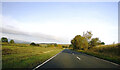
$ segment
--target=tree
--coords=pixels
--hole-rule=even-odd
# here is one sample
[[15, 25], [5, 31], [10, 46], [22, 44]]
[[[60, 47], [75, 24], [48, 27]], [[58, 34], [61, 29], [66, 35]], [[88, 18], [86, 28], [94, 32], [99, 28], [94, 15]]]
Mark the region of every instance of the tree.
[[36, 46], [39, 46], [39, 44], [36, 44]]
[[85, 34], [83, 31], [83, 37], [84, 37], [88, 40], [86, 41], [90, 41], [90, 40], [93, 34], [89, 31], [88, 30]]
[[90, 44], [89, 43], [93, 34], [91, 33], [93, 32], [87, 31], [85, 34], [83, 31], [83, 37], [85, 37], [85, 42], [84, 40], [85, 45], [84, 43], [85, 47], [84, 45], [84, 50], [87, 50], [89, 48]]
[[69, 48], [73, 48], [73, 45], [71, 44], [70, 43]]
[[65, 46], [61, 46], [64, 48], [65, 48]]
[[88, 48], [88, 39], [84, 37], [83, 38], [83, 44], [82, 42], [83, 46], [83, 50], [85, 50], [85, 52]]
[[76, 37], [75, 35], [75, 39], [74, 37], [72, 41], [71, 39], [72, 46], [73, 44], [73, 49], [80, 49], [80, 50], [84, 48], [85, 44], [84, 41], [86, 41], [84, 36], [83, 38], [81, 35], [77, 35]]
[[58, 46], [55, 42], [54, 46], [57, 47]]
[[29, 45], [36, 46], [40, 46], [40, 45], [33, 42]]
[[72, 39], [74, 40], [71, 40], [72, 45], [74, 46], [73, 49], [80, 49], [81, 47], [81, 42], [80, 44], [81, 40], [82, 35], [81, 37], [81, 35], [76, 35], [78, 36], [74, 36], [76, 37]]
[[10, 40], [10, 42], [8, 43], [14, 44], [14, 40]]
[[35, 46], [37, 45], [33, 42], [29, 45]]
[[82, 50], [80, 49], [87, 50], [89, 45], [88, 43], [90, 40], [93, 34], [89, 31], [88, 30], [85, 34], [83, 31], [83, 36], [79, 35], [75, 36], [76, 37], [72, 39], [74, 40], [71, 40], [72, 46], [73, 44], [73, 49], [78, 49]]
[[1, 40], [3, 42], [4, 42], [8, 43], [8, 39], [6, 37], [2, 37]]
[[90, 44], [90, 47], [94, 47], [101, 44], [101, 40], [100, 42], [99, 38], [92, 38], [92, 39], [89, 44]]
[[64, 48], [68, 48], [69, 47], [65, 45], [61, 46]]
[[105, 43], [103, 42], [100, 43], [103, 45], [105, 45]]

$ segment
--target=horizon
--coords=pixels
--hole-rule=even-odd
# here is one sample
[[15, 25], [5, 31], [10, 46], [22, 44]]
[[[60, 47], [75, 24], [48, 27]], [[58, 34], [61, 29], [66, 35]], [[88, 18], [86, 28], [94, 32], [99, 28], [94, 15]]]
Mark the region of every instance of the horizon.
[[2, 36], [13, 39], [17, 40], [28, 41], [26, 42], [44, 43], [44, 42], [49, 43], [66, 44], [70, 44], [70, 41], [77, 35], [83, 35], [83, 32], [90, 31], [92, 32], [93, 36], [92, 38], [98, 37], [102, 42], [105, 42], [105, 44], [112, 44], [113, 42], [118, 43], [118, 3], [116, 2], [59, 2], [15, 2], [3, 2], [2, 7], [2, 12], [4, 12], [0, 16], [3, 20], [2, 29]]

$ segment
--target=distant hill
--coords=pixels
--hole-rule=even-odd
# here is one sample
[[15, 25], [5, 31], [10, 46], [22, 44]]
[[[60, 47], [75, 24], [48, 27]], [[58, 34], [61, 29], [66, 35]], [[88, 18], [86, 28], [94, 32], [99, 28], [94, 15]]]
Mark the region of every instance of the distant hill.
[[[13, 39], [15, 42], [15, 43], [19, 43], [30, 44], [30, 42], [19, 40]], [[12, 40], [9, 38], [8, 37], [8, 41]]]
[[41, 44], [58, 44], [56, 43], [38, 43]]

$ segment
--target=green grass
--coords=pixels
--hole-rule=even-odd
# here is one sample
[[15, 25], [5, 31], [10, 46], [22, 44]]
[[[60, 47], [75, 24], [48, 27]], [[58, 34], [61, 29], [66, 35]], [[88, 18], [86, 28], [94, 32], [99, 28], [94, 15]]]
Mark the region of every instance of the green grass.
[[63, 50], [63, 49], [55, 47], [46, 47], [48, 48], [42, 47], [30, 46], [26, 46], [18, 45], [16, 46], [17, 45], [13, 46], [8, 45], [10, 46], [4, 45], [2, 47], [2, 67], [5, 68], [32, 68], [39, 64], [44, 62], [46, 60], [58, 53]]
[[120, 64], [120, 44], [113, 44], [109, 45], [104, 45], [95, 47], [87, 50], [88, 51], [80, 50], [76, 50], [79, 52], [85, 53], [99, 58], [111, 61], [112, 62], [116, 62], [114, 63]]

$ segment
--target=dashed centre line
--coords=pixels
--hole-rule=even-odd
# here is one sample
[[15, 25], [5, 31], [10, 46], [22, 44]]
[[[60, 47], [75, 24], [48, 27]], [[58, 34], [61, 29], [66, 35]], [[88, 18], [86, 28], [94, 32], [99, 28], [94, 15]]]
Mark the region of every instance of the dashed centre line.
[[78, 60], [82, 60], [78, 57], [77, 58]]
[[73, 53], [72, 53], [73, 55], [75, 54]]
[[[81, 58], [77, 56], [75, 57], [79, 60], [81, 60]], [[71, 54], [74, 55], [74, 53]]]

